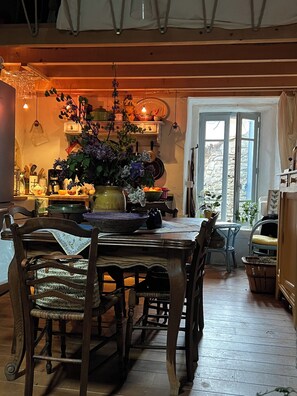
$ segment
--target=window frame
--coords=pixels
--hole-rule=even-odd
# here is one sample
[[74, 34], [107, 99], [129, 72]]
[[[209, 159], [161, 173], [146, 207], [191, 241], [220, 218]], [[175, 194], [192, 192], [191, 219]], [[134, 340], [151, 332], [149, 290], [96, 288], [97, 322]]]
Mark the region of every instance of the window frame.
[[[204, 188], [204, 177], [205, 147], [206, 125], [206, 121], [225, 121], [223, 147], [224, 153], [223, 158], [222, 181], [222, 203], [220, 213], [221, 219], [226, 220], [227, 212], [227, 189], [229, 150], [230, 122], [231, 117], [235, 117], [236, 121], [235, 146], [234, 182], [233, 197], [233, 221], [236, 221], [236, 213], [239, 209], [240, 199], [240, 186], [241, 154], [242, 141], [249, 140], [254, 140], [252, 179], [253, 177], [251, 199], [253, 201], [257, 201], [258, 187], [259, 157], [260, 125], [261, 115], [259, 112], [214, 112], [201, 112], [199, 115], [198, 152], [196, 177], [197, 193], [198, 197], [197, 202], [199, 202], [199, 194]], [[254, 139], [242, 138], [242, 119], [250, 119], [255, 122], [254, 131]], [[214, 139], [214, 141], [222, 141], [222, 139]], [[206, 140], [211, 142], [211, 139]]]

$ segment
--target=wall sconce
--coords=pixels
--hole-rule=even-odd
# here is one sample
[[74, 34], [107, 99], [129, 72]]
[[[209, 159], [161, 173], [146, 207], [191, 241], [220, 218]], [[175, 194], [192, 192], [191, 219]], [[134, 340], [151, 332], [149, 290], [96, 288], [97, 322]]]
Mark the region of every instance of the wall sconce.
[[143, 106], [141, 110], [142, 114], [146, 115], [147, 111], [145, 106]]
[[29, 106], [26, 100], [25, 100], [23, 105], [23, 109], [27, 110], [29, 107]]

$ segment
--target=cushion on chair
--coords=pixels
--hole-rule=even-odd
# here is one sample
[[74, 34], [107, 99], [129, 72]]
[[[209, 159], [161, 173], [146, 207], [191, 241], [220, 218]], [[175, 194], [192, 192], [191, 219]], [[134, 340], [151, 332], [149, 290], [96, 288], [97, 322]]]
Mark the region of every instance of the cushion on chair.
[[255, 244], [268, 245], [273, 246], [277, 246], [277, 238], [275, 238], [263, 235], [254, 235], [252, 238], [252, 243]]

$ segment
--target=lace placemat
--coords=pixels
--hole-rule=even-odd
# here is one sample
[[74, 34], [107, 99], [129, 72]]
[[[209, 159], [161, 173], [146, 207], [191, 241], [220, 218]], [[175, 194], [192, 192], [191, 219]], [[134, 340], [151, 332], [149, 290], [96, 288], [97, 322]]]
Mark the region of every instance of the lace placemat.
[[54, 237], [56, 240], [60, 245], [66, 254], [73, 255], [79, 254], [83, 250], [90, 245], [91, 238], [87, 238], [74, 236], [64, 232], [56, 230], [48, 229], [46, 231], [50, 232]]
[[144, 226], [144, 227], [139, 229], [134, 233], [146, 233], [144, 234], [151, 233], [168, 233], [177, 232], [175, 233], [184, 232], [198, 232], [200, 229], [203, 219], [200, 219], [196, 218], [195, 220], [190, 219], [186, 223], [178, 222], [165, 221], [164, 219], [162, 222], [162, 228], [160, 228], [149, 230]]

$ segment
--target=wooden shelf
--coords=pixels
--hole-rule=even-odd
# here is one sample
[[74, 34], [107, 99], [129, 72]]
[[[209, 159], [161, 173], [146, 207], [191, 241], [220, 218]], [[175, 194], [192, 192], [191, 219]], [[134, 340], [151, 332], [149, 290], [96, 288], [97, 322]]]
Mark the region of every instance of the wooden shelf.
[[[141, 136], [152, 136], [157, 135], [160, 133], [162, 125], [165, 124], [161, 121], [136, 121], [132, 122], [140, 128], [144, 129], [144, 133], [137, 133], [134, 135]], [[75, 123], [71, 122], [66, 122], [64, 125], [64, 132], [66, 135], [75, 136], [80, 135], [81, 129], [79, 125]], [[100, 123], [100, 132], [107, 134], [106, 127], [109, 123], [109, 121], [94, 121]], [[114, 124], [115, 128], [114, 133], [121, 129], [123, 122], [119, 121], [115, 121]]]

